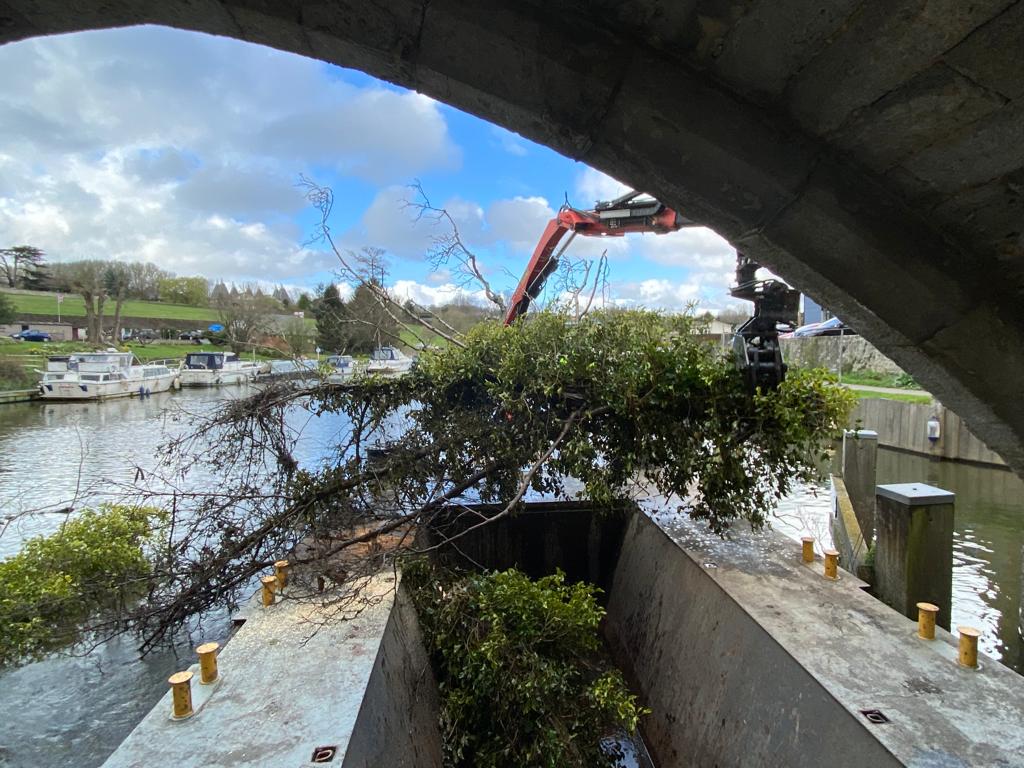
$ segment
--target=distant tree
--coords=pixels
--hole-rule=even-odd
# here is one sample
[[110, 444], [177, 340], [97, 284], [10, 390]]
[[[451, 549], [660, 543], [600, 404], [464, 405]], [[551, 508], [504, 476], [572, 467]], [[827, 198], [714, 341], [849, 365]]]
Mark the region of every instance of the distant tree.
[[282, 335], [289, 348], [289, 350], [293, 356], [300, 356], [305, 354], [311, 350], [312, 346], [312, 334], [303, 319], [298, 317], [291, 317], [284, 324]]
[[54, 276], [50, 265], [45, 263], [35, 263], [28, 266], [22, 276], [21, 281], [21, 287], [28, 290], [41, 291], [55, 290]]
[[311, 311], [313, 308], [314, 301], [307, 292], [302, 292], [297, 300], [295, 305], [297, 309], [306, 312]]
[[130, 290], [132, 277], [129, 265], [119, 262], [113, 261], [108, 263], [104, 271], [103, 278], [106, 290], [108, 296], [115, 300], [115, 311], [111, 336], [115, 343], [121, 342], [121, 324], [123, 304]]
[[340, 353], [348, 351], [350, 340], [350, 334], [349, 327], [346, 321], [346, 309], [335, 284], [331, 283], [324, 287], [321, 296], [316, 302], [312, 310], [315, 318], [317, 327], [316, 341], [318, 348], [327, 353]]
[[208, 305], [209, 284], [205, 277], [197, 276], [193, 277], [176, 277], [159, 279], [159, 297], [162, 302], [181, 304], [199, 307]]
[[173, 274], [148, 262], [133, 262], [126, 265], [129, 276], [128, 297], [151, 301], [157, 301], [160, 297], [160, 280], [174, 278]]
[[397, 341], [399, 328], [393, 317], [377, 297], [375, 289], [379, 290], [381, 286], [373, 280], [359, 285], [356, 289], [351, 300], [345, 304], [345, 320], [350, 352], [363, 353], [369, 352], [381, 345]]
[[17, 312], [14, 303], [10, 297], [4, 293], [0, 293], [0, 324], [13, 323], [17, 317]]
[[21, 281], [26, 271], [34, 265], [42, 263], [45, 257], [44, 251], [33, 246], [21, 245], [0, 249], [0, 270], [9, 287], [14, 288], [21, 287]]
[[736, 309], [730, 309], [718, 312], [717, 319], [724, 323], [734, 326], [740, 326], [750, 318], [750, 313]]
[[107, 298], [107, 284], [105, 280], [106, 269], [109, 263], [101, 260], [83, 260], [67, 264], [65, 275], [70, 289], [81, 295], [85, 306], [86, 318], [86, 329], [89, 341], [93, 343], [100, 343], [103, 333], [102, 321], [104, 304]]
[[241, 353], [251, 349], [260, 339], [271, 331], [273, 323], [272, 318], [275, 307], [273, 301], [267, 297], [258, 297], [242, 294], [234, 297], [230, 296], [216, 305], [220, 322], [224, 327], [224, 335], [228, 342], [236, 353]]

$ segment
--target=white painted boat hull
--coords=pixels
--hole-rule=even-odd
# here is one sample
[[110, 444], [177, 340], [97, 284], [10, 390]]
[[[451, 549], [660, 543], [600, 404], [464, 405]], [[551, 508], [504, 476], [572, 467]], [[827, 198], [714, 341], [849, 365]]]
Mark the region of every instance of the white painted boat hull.
[[245, 369], [231, 370], [183, 369], [179, 373], [181, 387], [213, 387], [239, 385], [244, 384], [256, 378], [258, 371], [257, 366]]
[[100, 400], [153, 394], [170, 390], [177, 376], [177, 372], [172, 372], [166, 375], [139, 379], [99, 382], [59, 381], [45, 382], [40, 385], [41, 399], [61, 401]]

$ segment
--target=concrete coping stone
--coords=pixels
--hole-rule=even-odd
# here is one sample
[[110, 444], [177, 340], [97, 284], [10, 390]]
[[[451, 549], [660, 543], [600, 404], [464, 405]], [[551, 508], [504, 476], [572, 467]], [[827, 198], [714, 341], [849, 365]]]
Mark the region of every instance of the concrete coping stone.
[[876, 495], [892, 500], [907, 506], [925, 506], [939, 504], [953, 504], [955, 499], [955, 493], [922, 483], [901, 483], [897, 484], [881, 485], [876, 486]]
[[878, 433], [876, 430], [862, 429], [860, 430], [845, 430], [844, 435], [852, 438], [866, 440], [878, 440]]

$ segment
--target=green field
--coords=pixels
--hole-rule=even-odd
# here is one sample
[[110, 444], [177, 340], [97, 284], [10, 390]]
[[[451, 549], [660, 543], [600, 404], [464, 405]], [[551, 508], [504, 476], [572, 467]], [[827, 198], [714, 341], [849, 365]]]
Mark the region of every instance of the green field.
[[896, 400], [906, 402], [927, 404], [931, 403], [933, 398], [929, 395], [885, 393], [861, 390], [851, 390], [856, 394], [859, 399], [881, 399]]
[[[133, 300], [126, 300], [122, 306], [122, 317], [147, 318], [170, 320], [181, 320], [187, 323], [204, 323], [218, 320], [216, 311], [209, 308]], [[55, 295], [51, 293], [20, 293], [4, 291], [12, 300], [18, 312], [39, 315], [56, 315], [58, 310]], [[85, 306], [81, 296], [74, 294], [65, 294], [64, 300], [60, 307], [60, 317], [85, 317]], [[115, 302], [108, 300], [104, 307], [104, 317], [112, 317], [115, 310]]]
[[[0, 360], [5, 359], [16, 361], [27, 367], [41, 367], [45, 365], [45, 358], [50, 355], [67, 354], [71, 352], [95, 351], [95, 347], [83, 342], [16, 342], [0, 338]], [[214, 349], [221, 350], [227, 348], [208, 345], [162, 343], [154, 342], [147, 344], [131, 342], [118, 347], [122, 350], [132, 351], [139, 360], [145, 362], [154, 360], [173, 359], [182, 359], [187, 353]], [[256, 358], [260, 360], [280, 359], [281, 354], [265, 354], [257, 353]], [[242, 356], [247, 358], [252, 356], [248, 353]]]

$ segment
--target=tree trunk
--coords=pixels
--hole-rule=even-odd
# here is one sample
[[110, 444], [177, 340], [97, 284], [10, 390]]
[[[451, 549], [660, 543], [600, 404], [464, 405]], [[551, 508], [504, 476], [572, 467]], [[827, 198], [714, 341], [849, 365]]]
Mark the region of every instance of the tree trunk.
[[95, 337], [96, 343], [101, 343], [103, 335], [103, 313], [106, 297], [105, 293], [100, 292], [96, 298], [96, 311], [94, 317], [94, 321], [96, 328]]
[[84, 288], [80, 288], [80, 293], [84, 304], [86, 316], [85, 326], [89, 343], [97, 344], [97, 339], [95, 333], [95, 324], [94, 319], [95, 315], [94, 298], [92, 292]]
[[115, 310], [112, 334], [114, 344], [121, 344], [121, 316], [124, 299], [123, 293], [119, 292], [115, 299]]

